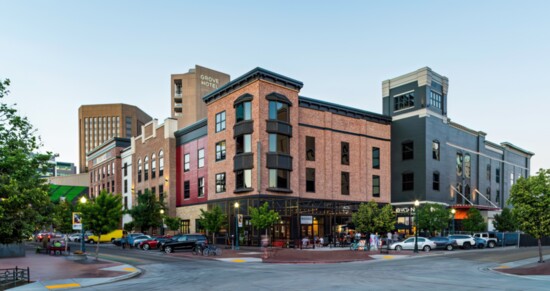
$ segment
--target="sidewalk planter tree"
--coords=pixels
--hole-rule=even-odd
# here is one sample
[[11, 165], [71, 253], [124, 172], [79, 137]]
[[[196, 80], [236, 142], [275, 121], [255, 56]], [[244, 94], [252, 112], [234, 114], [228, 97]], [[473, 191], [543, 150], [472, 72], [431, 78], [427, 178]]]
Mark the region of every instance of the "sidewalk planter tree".
[[177, 217], [171, 217], [167, 216], [166, 218], [165, 216], [165, 223], [169, 229], [175, 232], [179, 232], [181, 225], [181, 219]]
[[516, 231], [518, 228], [517, 224], [510, 208], [504, 207], [501, 213], [494, 216], [494, 219], [493, 224], [496, 230], [500, 232], [505, 232]]
[[513, 204], [512, 212], [518, 224], [519, 229], [532, 236], [538, 240], [539, 259], [539, 263], [543, 263], [541, 237], [550, 236], [550, 169], [540, 169], [537, 175], [526, 178], [522, 177], [518, 179], [511, 189], [511, 194], [508, 203]]
[[157, 227], [162, 224], [162, 215], [160, 210], [164, 209], [164, 205], [159, 201], [157, 199], [155, 194], [146, 189], [143, 194], [138, 196], [138, 203], [131, 209], [127, 211], [132, 217], [135, 227], [140, 229], [142, 231], [149, 230], [154, 227]]
[[122, 217], [122, 208], [121, 195], [117, 194], [110, 194], [103, 190], [96, 198], [91, 200], [84, 204], [79, 204], [82, 213], [83, 225], [84, 229], [90, 231], [95, 235], [98, 236], [98, 240], [96, 248], [95, 259], [98, 260], [99, 247], [99, 243], [101, 240], [101, 235], [107, 234], [119, 228], [120, 221]]
[[251, 218], [250, 223], [255, 227], [259, 229], [265, 229], [266, 239], [268, 236], [268, 229], [281, 219], [280, 218], [279, 214], [273, 210], [270, 210], [268, 202], [265, 202], [264, 204], [256, 208], [251, 206], [250, 211], [249, 209]]
[[430, 232], [430, 235], [436, 231], [441, 231], [446, 228], [449, 224], [450, 220], [449, 211], [445, 206], [439, 204], [431, 203], [427, 203], [420, 207], [415, 211], [418, 211], [418, 224], [424, 229]]
[[[387, 232], [393, 230], [395, 226], [395, 216], [392, 207], [389, 203], [380, 209], [378, 205], [374, 200], [372, 200], [366, 204], [361, 203], [357, 212], [352, 215], [352, 221], [355, 226], [355, 230], [361, 233], [369, 234], [377, 232], [382, 235]], [[370, 241], [369, 243], [369, 250], [370, 248]]]
[[463, 220], [463, 227], [465, 231], [474, 232], [485, 231], [486, 229], [486, 224], [479, 210], [475, 208], [470, 208], [467, 213], [467, 218]]
[[209, 211], [205, 211], [201, 208], [201, 214], [199, 218], [202, 226], [207, 230], [209, 234], [212, 234], [212, 243], [215, 243], [215, 234], [219, 232], [220, 229], [226, 225], [227, 220], [227, 216], [223, 214], [222, 210], [219, 206], [215, 206]]
[[[37, 227], [37, 223], [48, 215], [41, 211], [50, 203], [48, 195], [48, 186], [40, 175], [46, 171], [51, 154], [37, 154], [40, 146], [40, 138], [35, 134], [35, 130], [26, 117], [20, 116], [14, 107], [4, 102], [4, 98], [9, 94], [8, 88], [10, 80], [0, 80], [0, 256], [3, 247], [13, 250], [18, 248], [23, 250], [17, 254], [10, 254], [17, 256], [25, 256], [22, 241], [30, 236]], [[11, 246], [2, 246], [8, 244], [16, 244]]]

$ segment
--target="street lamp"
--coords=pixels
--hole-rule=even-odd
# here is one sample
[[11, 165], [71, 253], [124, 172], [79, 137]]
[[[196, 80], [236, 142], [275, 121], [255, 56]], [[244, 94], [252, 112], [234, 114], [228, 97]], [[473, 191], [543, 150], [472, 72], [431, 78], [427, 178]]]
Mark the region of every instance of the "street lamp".
[[160, 232], [161, 236], [164, 236], [164, 209], [160, 209], [160, 214], [162, 218], [161, 233]]
[[[85, 237], [84, 222], [83, 224], [84, 220], [85, 219], [81, 219], [81, 252], [84, 253], [85, 253], [86, 250], [85, 245]], [[84, 196], [83, 195], [80, 199], [80, 203], [83, 204], [87, 203], [87, 198]]]
[[418, 208], [420, 204], [418, 200], [415, 200], [414, 204], [415, 206], [415, 240], [414, 249], [414, 253], [418, 253]]
[[456, 210], [454, 208], [451, 210], [452, 216], [452, 234], [456, 233], [455, 232], [455, 216]]
[[239, 229], [238, 231], [239, 225], [238, 217], [239, 215], [239, 203], [237, 202], [235, 202], [234, 207], [236, 210], [237, 215], [235, 217], [235, 223], [236, 227], [235, 236], [235, 250], [239, 250]]

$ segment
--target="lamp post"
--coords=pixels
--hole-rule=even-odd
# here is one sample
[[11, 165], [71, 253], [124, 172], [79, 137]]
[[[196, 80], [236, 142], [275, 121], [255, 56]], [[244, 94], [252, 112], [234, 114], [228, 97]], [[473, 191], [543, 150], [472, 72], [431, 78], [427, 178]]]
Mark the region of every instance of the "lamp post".
[[235, 250], [239, 250], [239, 223], [238, 219], [239, 213], [239, 203], [237, 202], [235, 202], [234, 206], [236, 210], [237, 215], [235, 217], [235, 224], [236, 228], [235, 233]]
[[162, 235], [160, 236], [164, 236], [164, 209], [160, 209], [160, 214], [162, 218], [162, 222], [160, 234]]
[[452, 216], [452, 234], [456, 233], [455, 232], [455, 216], [456, 210], [454, 208], [451, 210]]
[[418, 200], [415, 200], [414, 204], [415, 206], [415, 240], [414, 249], [414, 253], [418, 253], [418, 208], [420, 204]]
[[[86, 250], [85, 245], [85, 232], [84, 228], [83, 219], [81, 219], [81, 252], [84, 253], [85, 253]], [[80, 199], [80, 203], [85, 204], [87, 201], [86, 197], [84, 196], [83, 195]]]

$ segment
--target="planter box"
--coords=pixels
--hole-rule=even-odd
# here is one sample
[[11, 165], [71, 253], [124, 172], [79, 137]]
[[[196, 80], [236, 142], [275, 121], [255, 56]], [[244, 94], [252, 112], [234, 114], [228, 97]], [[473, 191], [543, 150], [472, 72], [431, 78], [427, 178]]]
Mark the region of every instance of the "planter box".
[[25, 247], [23, 243], [16, 243], [12, 244], [0, 244], [0, 258], [20, 257], [24, 257], [25, 255]]

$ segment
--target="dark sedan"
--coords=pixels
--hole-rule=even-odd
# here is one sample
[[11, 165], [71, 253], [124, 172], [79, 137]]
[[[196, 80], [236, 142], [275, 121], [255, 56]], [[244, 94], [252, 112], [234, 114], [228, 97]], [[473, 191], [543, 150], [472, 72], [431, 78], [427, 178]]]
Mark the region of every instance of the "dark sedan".
[[455, 250], [453, 249], [458, 248], [458, 244], [457, 244], [456, 240], [450, 239], [447, 237], [431, 237], [430, 240], [434, 241], [436, 244], [436, 248], [439, 249], [444, 249], [450, 251]]
[[205, 235], [201, 234], [183, 234], [185, 235], [175, 236], [170, 240], [165, 242], [160, 245], [160, 251], [165, 251], [163, 252], [169, 253], [173, 252], [177, 249], [191, 249], [197, 244], [203, 243], [207, 243], [207, 239]]

